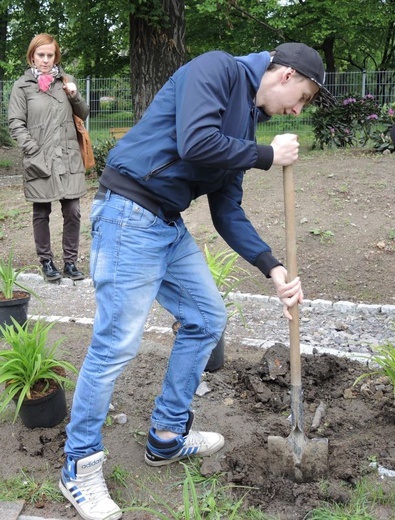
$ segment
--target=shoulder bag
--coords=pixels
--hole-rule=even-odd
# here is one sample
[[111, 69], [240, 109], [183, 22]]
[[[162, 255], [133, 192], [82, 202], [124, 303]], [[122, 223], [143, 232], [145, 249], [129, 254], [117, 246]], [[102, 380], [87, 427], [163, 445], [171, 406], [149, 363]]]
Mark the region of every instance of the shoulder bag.
[[93, 168], [95, 166], [95, 162], [93, 150], [89, 134], [85, 127], [83, 120], [73, 113], [73, 117], [77, 133], [78, 143], [79, 141], [80, 150], [83, 162], [86, 170]]
[[[73, 113], [73, 118], [77, 133], [77, 137], [84, 166], [87, 171], [95, 166], [95, 162], [92, 144], [90, 138], [89, 134], [85, 127], [84, 121], [79, 117]], [[65, 86], [68, 80], [66, 76], [63, 76], [62, 81]]]

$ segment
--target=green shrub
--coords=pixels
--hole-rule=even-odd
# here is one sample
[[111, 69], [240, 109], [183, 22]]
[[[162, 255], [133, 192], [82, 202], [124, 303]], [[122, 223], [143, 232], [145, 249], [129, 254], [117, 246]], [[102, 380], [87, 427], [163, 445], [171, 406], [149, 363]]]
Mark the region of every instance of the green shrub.
[[93, 145], [93, 149], [95, 160], [95, 167], [88, 171], [91, 175], [93, 173], [100, 177], [104, 169], [109, 151], [114, 147], [116, 143], [116, 139], [108, 139], [106, 140], [100, 140], [95, 144]]
[[382, 126], [381, 128], [375, 130], [372, 137], [373, 141], [373, 146], [376, 151], [381, 152], [386, 151], [392, 153], [395, 151], [395, 147], [393, 143], [389, 133], [392, 127], [395, 123], [395, 102], [389, 105], [385, 104], [381, 107], [380, 116], [380, 122]]
[[14, 146], [14, 142], [11, 137], [9, 132], [8, 127], [2, 126], [0, 126], [0, 146]]
[[348, 95], [338, 101], [334, 107], [329, 108], [320, 108], [315, 111], [312, 116], [312, 120], [314, 129], [314, 146], [324, 150], [325, 146], [343, 148], [353, 146], [358, 146], [363, 147], [371, 140], [380, 120], [381, 109], [373, 95], [369, 94], [364, 96], [358, 96]]

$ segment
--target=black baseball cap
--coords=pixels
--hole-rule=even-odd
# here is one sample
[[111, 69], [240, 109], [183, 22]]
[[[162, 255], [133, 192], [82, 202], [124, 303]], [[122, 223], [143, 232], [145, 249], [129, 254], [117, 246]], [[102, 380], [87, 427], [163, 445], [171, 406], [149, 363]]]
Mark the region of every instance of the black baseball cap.
[[336, 105], [336, 100], [328, 90], [324, 87], [325, 77], [325, 70], [323, 62], [318, 52], [314, 49], [302, 43], [284, 43], [275, 48], [274, 54], [272, 57], [271, 62], [292, 68], [318, 85], [320, 89], [312, 102], [312, 104], [322, 107], [329, 107]]

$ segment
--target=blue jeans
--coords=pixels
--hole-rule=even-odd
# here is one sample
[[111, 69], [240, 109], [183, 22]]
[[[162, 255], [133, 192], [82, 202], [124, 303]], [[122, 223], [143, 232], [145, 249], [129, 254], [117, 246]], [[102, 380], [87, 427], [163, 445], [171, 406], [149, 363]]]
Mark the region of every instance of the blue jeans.
[[108, 411], [116, 379], [127, 365], [136, 355], [140, 346], [147, 316], [155, 299], [181, 323], [170, 356], [160, 395], [156, 398], [151, 420], [152, 427], [177, 433], [184, 433], [191, 402], [211, 352], [220, 338], [226, 324], [227, 314], [223, 300], [214, 282], [203, 255], [180, 218], [169, 224], [130, 200], [107, 191], [101, 200], [94, 200], [91, 213], [92, 235], [90, 267], [96, 293], [97, 306], [91, 343], [79, 375], [73, 401], [70, 422], [67, 427], [67, 439], [65, 451], [71, 458], [80, 458], [103, 449], [101, 430]]

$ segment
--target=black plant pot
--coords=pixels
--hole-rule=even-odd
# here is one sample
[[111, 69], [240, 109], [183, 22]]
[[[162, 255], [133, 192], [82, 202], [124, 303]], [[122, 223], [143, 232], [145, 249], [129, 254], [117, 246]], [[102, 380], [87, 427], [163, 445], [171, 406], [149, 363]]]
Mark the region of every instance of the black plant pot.
[[[225, 337], [225, 330], [216, 346], [213, 350], [207, 363], [204, 371], [211, 372], [216, 371], [224, 366]], [[180, 321], [175, 321], [172, 326], [173, 334], [176, 335], [178, 330], [180, 326]]]
[[25, 399], [21, 406], [19, 414], [24, 425], [28, 428], [50, 428], [57, 425], [63, 421], [67, 414], [67, 408], [64, 388], [59, 388], [53, 392], [39, 399]]
[[210, 372], [216, 371], [224, 366], [224, 362], [225, 340], [225, 330], [216, 346], [213, 350], [208, 361], [206, 366], [205, 371]]
[[16, 292], [15, 295], [20, 295], [11, 299], [0, 299], [0, 325], [12, 325], [11, 316], [22, 326], [27, 320], [28, 314], [28, 307], [31, 296], [28, 292]]

